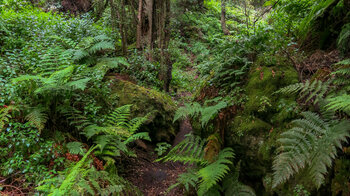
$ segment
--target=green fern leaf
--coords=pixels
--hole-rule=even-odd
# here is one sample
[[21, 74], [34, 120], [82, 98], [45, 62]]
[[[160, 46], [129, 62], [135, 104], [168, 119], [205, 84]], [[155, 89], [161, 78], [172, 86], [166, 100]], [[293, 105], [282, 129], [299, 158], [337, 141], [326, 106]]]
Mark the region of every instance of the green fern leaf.
[[280, 152], [274, 160], [273, 165], [274, 174], [273, 175], [273, 188], [287, 181], [289, 178], [303, 169], [306, 168], [309, 173], [309, 175], [313, 180], [314, 185], [318, 188], [324, 182], [324, 176], [327, 172], [327, 168], [331, 166], [332, 162], [336, 155], [337, 151], [336, 149], [342, 147], [342, 142], [346, 141], [346, 137], [349, 137], [350, 123], [347, 121], [342, 121], [334, 124], [330, 124], [321, 119], [318, 115], [311, 112], [302, 112], [304, 119], [293, 120], [295, 127], [281, 134], [281, 138], [278, 140], [282, 145], [278, 150]]
[[198, 191], [198, 195], [204, 195], [209, 189], [215, 185], [224, 178], [224, 176], [228, 173], [230, 169], [229, 167], [232, 163], [231, 159], [235, 158], [234, 157], [234, 153], [232, 149], [230, 148], [226, 148], [221, 151], [220, 152], [216, 161], [201, 169], [198, 172], [199, 177], [201, 178], [199, 187]]
[[42, 131], [43, 130], [48, 119], [48, 115], [46, 114], [47, 110], [47, 108], [38, 106], [34, 108], [33, 108], [30, 113], [25, 116], [25, 119], [31, 123], [33, 125], [40, 131]]

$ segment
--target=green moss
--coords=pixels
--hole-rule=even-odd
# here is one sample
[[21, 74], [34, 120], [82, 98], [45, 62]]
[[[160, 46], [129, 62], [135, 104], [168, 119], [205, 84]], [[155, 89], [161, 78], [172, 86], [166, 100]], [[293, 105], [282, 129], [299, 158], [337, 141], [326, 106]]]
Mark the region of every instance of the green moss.
[[254, 66], [250, 72], [248, 82], [245, 88], [248, 97], [248, 101], [245, 105], [245, 113], [253, 113], [258, 111], [261, 104], [261, 97], [264, 96], [268, 97], [272, 102], [272, 106], [276, 101], [276, 97], [272, 94], [280, 88], [298, 82], [298, 75], [294, 68], [290, 66], [282, 66], [264, 67]]
[[244, 115], [238, 115], [235, 117], [231, 126], [238, 135], [248, 134], [252, 134], [254, 135], [261, 132], [267, 132], [271, 129], [271, 125], [254, 116], [248, 115], [242, 114]]
[[153, 141], [160, 141], [164, 140], [170, 142], [171, 138], [175, 136], [177, 130], [177, 124], [172, 123], [174, 114], [177, 108], [177, 106], [170, 96], [152, 89], [147, 89], [127, 81], [119, 80], [115, 80], [112, 87], [113, 96], [116, 96], [118, 103], [117, 105], [120, 106], [127, 104], [133, 104], [132, 113], [134, 117], [139, 116], [143, 116], [151, 112], [150, 119], [146, 124], [143, 130], [149, 131], [151, 137]]

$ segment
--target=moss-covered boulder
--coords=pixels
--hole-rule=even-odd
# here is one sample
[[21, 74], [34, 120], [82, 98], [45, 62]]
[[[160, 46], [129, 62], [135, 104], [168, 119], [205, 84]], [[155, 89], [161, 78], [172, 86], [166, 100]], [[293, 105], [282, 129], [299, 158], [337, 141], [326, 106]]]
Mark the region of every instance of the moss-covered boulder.
[[120, 106], [128, 104], [133, 104], [132, 113], [134, 117], [139, 116], [144, 116], [150, 113], [149, 119], [141, 129], [144, 131], [148, 131], [151, 137], [153, 142], [164, 141], [170, 142], [175, 135], [178, 129], [178, 124], [174, 124], [173, 121], [174, 114], [177, 108], [177, 106], [171, 98], [171, 97], [165, 94], [152, 89], [148, 89], [137, 85], [128, 81], [113, 79], [112, 91], [114, 96], [115, 96], [118, 103], [117, 105]]
[[230, 123], [225, 131], [225, 144], [234, 148], [237, 155], [241, 161], [242, 167], [241, 176], [242, 180], [251, 185], [257, 190], [267, 191], [266, 183], [263, 179], [272, 172], [272, 159], [274, 156], [274, 152], [278, 145], [276, 141], [281, 131], [286, 129], [291, 119], [295, 118], [297, 110], [297, 104], [295, 100], [295, 96], [285, 96], [278, 94], [273, 94], [279, 89], [288, 85], [293, 84], [298, 82], [298, 75], [295, 69], [290, 65], [277, 65], [261, 66], [256, 63], [251, 69], [248, 75], [248, 80], [244, 88], [246, 92], [248, 100], [244, 105], [242, 110], [238, 113]]

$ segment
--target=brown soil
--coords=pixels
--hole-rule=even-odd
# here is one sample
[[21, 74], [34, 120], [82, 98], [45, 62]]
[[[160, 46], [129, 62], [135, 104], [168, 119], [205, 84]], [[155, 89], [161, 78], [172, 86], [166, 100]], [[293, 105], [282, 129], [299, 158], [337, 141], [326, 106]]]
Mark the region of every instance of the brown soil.
[[[163, 195], [174, 196], [178, 196], [183, 195], [183, 190], [178, 187], [172, 190], [167, 194], [167, 190], [171, 185], [176, 183], [178, 175], [185, 172], [187, 167], [181, 163], [165, 162], [155, 162], [158, 156], [154, 153], [154, 147], [150, 145], [147, 145], [147, 151], [139, 149], [135, 149], [137, 156], [136, 158], [131, 158], [125, 167], [125, 172], [124, 177], [140, 189], [141, 192], [146, 196], [159, 196]], [[186, 134], [190, 133], [192, 129], [191, 125], [188, 119], [181, 122], [180, 129], [173, 142], [173, 147], [184, 139]]]

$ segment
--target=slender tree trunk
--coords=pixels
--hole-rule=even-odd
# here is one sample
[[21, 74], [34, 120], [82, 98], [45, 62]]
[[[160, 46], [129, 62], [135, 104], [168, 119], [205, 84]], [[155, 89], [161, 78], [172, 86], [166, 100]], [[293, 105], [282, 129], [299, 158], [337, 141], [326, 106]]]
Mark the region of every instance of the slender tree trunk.
[[227, 30], [226, 21], [226, 0], [221, 0], [221, 26], [223, 31], [225, 35], [229, 35], [230, 33], [228, 29]]
[[111, 11], [111, 21], [112, 31], [115, 36], [117, 32], [116, 33], [117, 29], [117, 11], [116, 6], [114, 2], [114, 0], [110, 0], [109, 3], [110, 1]]
[[120, 32], [122, 39], [122, 47], [123, 55], [127, 55], [127, 36], [125, 26], [126, 13], [125, 12], [125, 1], [123, 0], [121, 0], [120, 8], [118, 14], [118, 15], [120, 22], [119, 26], [120, 28]]
[[148, 40], [149, 58], [150, 61], [153, 61], [152, 53], [153, 47], [153, 14], [154, 0], [147, 0], [146, 3], [147, 4], [146, 6], [148, 18], [148, 36], [147, 34]]
[[141, 45], [142, 37], [142, 31], [143, 15], [143, 0], [139, 0], [138, 10], [138, 14], [137, 19], [138, 19], [137, 30], [137, 36], [136, 45], [137, 49], [141, 50], [142, 48], [142, 43]]
[[166, 0], [165, 5], [165, 14], [164, 29], [163, 34], [164, 32], [164, 42], [162, 50], [163, 50], [164, 57], [166, 69], [164, 81], [164, 90], [167, 92], [169, 92], [171, 80], [172, 80], [172, 63], [170, 59], [170, 55], [167, 49], [168, 49], [168, 44], [169, 46], [171, 32], [170, 31], [170, 15], [171, 13], [170, 0]]

